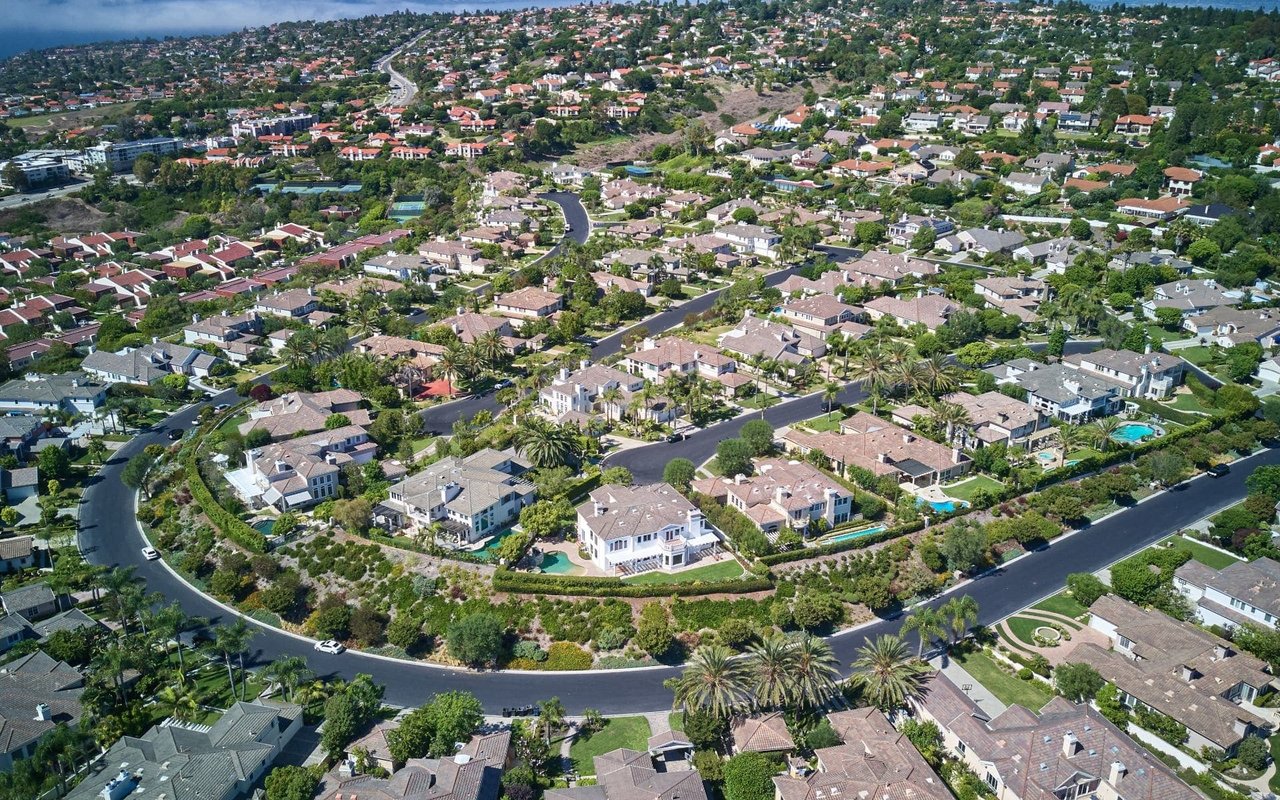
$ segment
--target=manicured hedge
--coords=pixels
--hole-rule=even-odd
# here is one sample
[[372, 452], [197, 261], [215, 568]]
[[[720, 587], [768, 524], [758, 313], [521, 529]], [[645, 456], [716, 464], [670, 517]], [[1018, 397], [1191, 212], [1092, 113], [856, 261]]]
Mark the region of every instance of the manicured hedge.
[[712, 593], [746, 593], [773, 589], [773, 582], [767, 577], [750, 577], [721, 581], [695, 581], [684, 583], [656, 584], [626, 584], [620, 579], [517, 572], [502, 567], [494, 572], [493, 583], [495, 590], [515, 593], [609, 597], [648, 597], [691, 596]]
[[263, 534], [256, 530], [222, 507], [217, 501], [205, 483], [199, 470], [196, 458], [197, 449], [193, 446], [188, 448], [184, 457], [185, 473], [195, 504], [209, 519], [212, 524], [224, 535], [252, 552], [261, 553], [266, 551], [266, 540]]

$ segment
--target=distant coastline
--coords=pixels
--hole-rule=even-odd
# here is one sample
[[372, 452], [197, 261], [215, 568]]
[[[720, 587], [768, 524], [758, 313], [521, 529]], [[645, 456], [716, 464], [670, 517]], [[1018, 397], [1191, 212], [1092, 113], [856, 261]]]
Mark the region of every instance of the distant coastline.
[[[484, 10], [507, 11], [512, 9], [574, 5], [585, 0], [483, 0], [479, 2], [440, 2], [436, 0], [401, 0], [387, 5], [377, 0], [366, 2], [344, 2], [350, 9], [350, 14], [339, 15], [354, 17], [406, 9], [415, 13], [454, 12]], [[62, 30], [0, 29], [0, 60], [30, 50], [133, 39], [138, 37], [123, 30], [117, 32]], [[1271, 11], [1280, 8], [1280, 0], [1130, 0], [1124, 5], [1133, 6], [1166, 5], [1172, 7], [1209, 7], [1245, 11]], [[223, 27], [180, 28], [150, 31], [145, 38], [177, 37], [226, 34], [241, 29], [247, 25], [230, 23]], [[1115, 4], [1113, 0], [1083, 0], [1084, 4], [1097, 8], [1105, 8]], [[288, 18], [280, 18], [277, 22], [296, 21]]]

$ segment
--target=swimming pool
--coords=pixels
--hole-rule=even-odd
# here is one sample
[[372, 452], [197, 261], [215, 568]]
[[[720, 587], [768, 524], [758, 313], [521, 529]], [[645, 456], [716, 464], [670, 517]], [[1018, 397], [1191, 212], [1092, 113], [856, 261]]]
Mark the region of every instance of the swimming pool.
[[1050, 451], [1041, 451], [1036, 454], [1036, 458], [1042, 461], [1049, 462], [1056, 460], [1057, 454]]
[[509, 528], [500, 532], [493, 537], [485, 547], [478, 551], [477, 555], [481, 558], [487, 561], [497, 561], [496, 551], [506, 537], [512, 533], [512, 529]]
[[544, 573], [555, 574], [576, 574], [582, 571], [581, 568], [574, 564], [570, 560], [564, 553], [554, 552], [545, 552], [540, 567]]
[[264, 519], [253, 523], [251, 527], [265, 536], [270, 536], [274, 528], [275, 521], [270, 519]]
[[859, 538], [881, 532], [885, 530], [885, 526], [877, 526], [871, 528], [840, 534], [824, 541], [820, 544], [826, 544], [837, 543]]
[[958, 500], [936, 501], [923, 498], [917, 498], [917, 505], [920, 506], [927, 504], [936, 512], [941, 513], [952, 513], [961, 508], [969, 507], [969, 503], [966, 501]]
[[1140, 423], [1127, 423], [1117, 428], [1112, 435], [1112, 439], [1129, 444], [1133, 444], [1158, 435], [1159, 431], [1151, 425]]

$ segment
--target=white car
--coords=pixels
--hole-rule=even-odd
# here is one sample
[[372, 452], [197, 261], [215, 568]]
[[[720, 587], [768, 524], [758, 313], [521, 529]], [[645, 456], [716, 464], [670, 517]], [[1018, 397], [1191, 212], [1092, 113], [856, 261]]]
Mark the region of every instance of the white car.
[[161, 555], [159, 551], [152, 547], [144, 547], [141, 552], [144, 557], [148, 561], [152, 561], [160, 559]]
[[345, 651], [346, 647], [336, 640], [326, 640], [317, 642], [314, 646], [314, 650], [318, 652], [330, 654], [339, 654]]

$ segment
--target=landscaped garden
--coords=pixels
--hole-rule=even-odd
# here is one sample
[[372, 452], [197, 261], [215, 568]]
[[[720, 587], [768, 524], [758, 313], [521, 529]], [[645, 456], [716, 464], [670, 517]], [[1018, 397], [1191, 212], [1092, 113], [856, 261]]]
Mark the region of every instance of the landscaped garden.
[[570, 755], [575, 771], [580, 775], [594, 775], [595, 771], [593, 759], [597, 756], [622, 748], [640, 751], [646, 751], [651, 731], [647, 719], [641, 715], [628, 717], [613, 717], [605, 720], [602, 730], [588, 734], [578, 734], [570, 748]]

